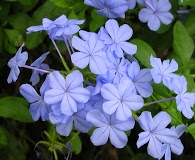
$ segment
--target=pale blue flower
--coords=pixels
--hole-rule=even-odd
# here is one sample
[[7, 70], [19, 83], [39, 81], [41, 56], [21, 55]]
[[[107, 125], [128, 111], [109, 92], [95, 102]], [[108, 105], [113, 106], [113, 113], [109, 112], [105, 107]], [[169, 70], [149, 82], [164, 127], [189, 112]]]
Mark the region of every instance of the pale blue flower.
[[45, 121], [49, 119], [49, 114], [51, 111], [51, 107], [44, 101], [44, 97], [45, 91], [46, 91], [50, 88], [48, 84], [48, 80], [46, 79], [42, 85], [40, 89], [40, 96], [32, 86], [28, 84], [24, 84], [20, 86], [20, 94], [30, 103], [30, 107], [29, 110], [34, 121], [37, 121], [41, 116], [42, 121]]
[[173, 78], [177, 77], [177, 75], [172, 72], [174, 72], [178, 70], [178, 66], [177, 62], [173, 59], [171, 61], [169, 60], [164, 60], [162, 63], [160, 58], [156, 58], [151, 55], [150, 59], [150, 63], [153, 68], [150, 70], [152, 75], [152, 77], [155, 83], [158, 83], [156, 84], [163, 82], [163, 84], [169, 88], [169, 89], [173, 89], [172, 88], [171, 82]]
[[133, 62], [128, 66], [127, 71], [128, 75], [134, 84], [137, 91], [141, 96], [145, 98], [145, 97], [149, 97], [152, 93], [153, 91], [152, 87], [150, 83], [152, 81], [152, 77], [149, 69], [145, 68], [146, 69], [140, 69], [140, 67], [138, 63], [137, 62]]
[[171, 2], [170, 4], [169, 0], [145, 0], [145, 4], [146, 8], [141, 9], [139, 13], [139, 18], [141, 22], [147, 22], [148, 26], [151, 30], [156, 31], [160, 28], [160, 24], [162, 23], [166, 25], [170, 24], [172, 21], [174, 17], [173, 16], [169, 11], [171, 8]]
[[28, 58], [28, 53], [26, 52], [22, 52], [22, 48], [24, 45], [23, 43], [16, 53], [15, 56], [8, 61], [8, 65], [10, 69], [11, 69], [7, 79], [7, 82], [10, 83], [13, 81], [14, 83], [17, 80], [20, 73], [19, 67], [23, 67], [25, 65]]
[[79, 24], [83, 24], [84, 22], [84, 20], [77, 20], [73, 19], [69, 20], [65, 15], [61, 15], [61, 16], [57, 18], [57, 19], [53, 21], [53, 25], [55, 25], [55, 27], [53, 28], [49, 34], [50, 38], [58, 40], [66, 41], [70, 39], [71, 38], [73, 34], [77, 33], [80, 29]]
[[61, 15], [61, 16], [57, 18], [57, 19], [53, 21], [46, 18], [43, 18], [42, 23], [42, 25], [34, 26], [30, 26], [32, 27], [27, 28], [27, 34], [31, 34], [30, 33], [44, 30], [47, 31], [48, 34], [51, 39], [65, 41], [69, 40], [72, 36], [74, 34], [79, 31], [80, 27], [79, 28], [78, 24], [83, 24], [84, 22], [84, 20], [77, 20], [73, 19], [69, 20], [65, 15]]
[[85, 41], [76, 36], [75, 35], [72, 39], [72, 46], [80, 52], [75, 52], [71, 55], [71, 59], [75, 66], [76, 66], [82, 69], [86, 67], [89, 63], [89, 67], [92, 73], [97, 74], [103, 74], [107, 72], [107, 66], [106, 64], [108, 60], [106, 54], [107, 53], [103, 51], [104, 46], [105, 46], [103, 42], [102, 41], [98, 39], [98, 37], [95, 33], [91, 33], [88, 40]]
[[173, 87], [173, 91], [178, 95], [175, 97], [177, 105], [177, 109], [186, 117], [190, 119], [191, 118], [193, 117], [194, 113], [191, 108], [194, 106], [195, 102], [195, 93], [191, 93], [187, 92], [187, 82], [184, 76], [180, 76], [182, 77], [174, 78], [173, 79], [171, 83]]
[[50, 121], [54, 124], [56, 124], [56, 130], [60, 135], [67, 136], [69, 135], [73, 128], [73, 124], [75, 129], [83, 133], [87, 133], [92, 126], [86, 119], [86, 114], [91, 110], [91, 106], [85, 106], [82, 104], [78, 104], [78, 111], [72, 115], [70, 116], [68, 116], [62, 113], [60, 108], [60, 104], [58, 104], [58, 109], [60, 110], [61, 114], [58, 114], [60, 115], [54, 113], [54, 109], [53, 112], [50, 112], [49, 117]]
[[127, 120], [130, 116], [131, 118], [132, 114], [131, 110], [135, 110], [136, 111], [142, 108], [144, 102], [141, 96], [137, 95], [133, 84], [130, 80], [125, 77], [122, 77], [120, 83], [115, 85], [116, 84], [108, 83], [103, 85], [101, 89], [101, 92], [102, 96], [106, 101], [104, 102], [102, 107], [104, 111], [105, 112], [110, 115], [114, 113], [116, 113], [116, 118], [120, 120]]
[[[46, 58], [49, 53], [50, 52], [46, 52], [33, 62], [30, 66], [35, 67], [41, 69], [48, 70], [50, 69], [48, 64], [42, 63]], [[43, 72], [41, 72], [37, 70], [33, 70], [30, 80], [30, 83], [31, 81], [33, 86], [37, 84], [40, 80], [39, 74], [42, 75], [45, 73]]]
[[161, 159], [164, 152], [163, 151], [163, 144], [168, 144], [173, 145], [180, 148], [181, 144], [180, 140], [178, 140], [178, 136], [177, 133], [170, 129], [166, 128], [171, 121], [171, 117], [166, 112], [162, 111], [152, 118], [151, 112], [145, 111], [138, 117], [137, 121], [142, 129], [145, 131], [138, 134], [139, 138], [137, 142], [137, 147], [139, 148], [148, 142], [150, 142], [148, 144], [147, 151], [149, 155], [155, 158]]
[[136, 0], [127, 0], [128, 5], [128, 9], [134, 9], [136, 5]]
[[121, 121], [116, 118], [115, 114], [111, 115], [104, 113], [97, 109], [92, 109], [94, 110], [89, 111], [86, 117], [87, 121], [91, 123], [93, 126], [97, 127], [93, 132], [90, 138], [92, 143], [96, 146], [98, 146], [106, 144], [109, 138], [112, 145], [113, 145], [117, 148], [122, 148], [126, 145], [128, 140], [127, 135], [123, 132], [126, 131], [131, 130], [134, 126], [135, 123], [133, 118], [131, 117], [124, 121]]
[[128, 42], [127, 42], [132, 36], [133, 32], [132, 28], [128, 25], [127, 24], [123, 24], [123, 25], [119, 27], [117, 20], [111, 19], [107, 21], [105, 25], [105, 29], [102, 28], [103, 31], [99, 33], [100, 39], [104, 41], [104, 44], [106, 44], [108, 49], [111, 53], [113, 53], [118, 57], [122, 57], [126, 54], [130, 54], [131, 55], [135, 54], [137, 50], [137, 46]]
[[93, 7], [99, 9], [95, 11], [97, 12], [97, 13], [101, 15], [105, 16], [109, 18], [125, 18], [125, 13], [128, 9], [128, 6], [126, 0], [108, 0], [110, 1], [106, 0], [84, 0], [84, 2], [85, 4]]
[[115, 83], [119, 83], [121, 78], [123, 77], [127, 77], [127, 69], [130, 64], [130, 63], [127, 59], [123, 58], [125, 57], [119, 58], [113, 55], [110, 55], [108, 58], [110, 62], [109, 64], [108, 62], [108, 71], [110, 76], [112, 76], [109, 78], [113, 77], [113, 78], [112, 82]]
[[45, 92], [44, 98], [45, 102], [51, 105], [55, 104], [60, 103], [60, 107], [63, 114], [70, 116], [74, 113], [78, 111], [78, 103], [85, 103], [89, 100], [90, 94], [90, 92], [86, 89], [83, 86], [83, 76], [81, 72], [77, 70], [70, 72], [65, 78], [57, 71], [53, 71], [50, 75], [49, 73], [48, 77], [49, 87], [50, 85], [51, 89]]
[[[162, 158], [165, 154], [165, 160], [171, 160], [171, 152], [172, 152], [177, 155], [181, 155], [181, 152], [182, 154], [184, 148], [182, 143], [181, 143], [180, 139], [176, 140], [178, 141], [178, 144], [181, 144], [177, 146], [173, 144], [163, 144], [162, 149]], [[173, 131], [177, 133], [177, 138], [181, 138], [180, 137], [184, 132], [186, 130], [186, 126], [184, 125], [180, 125], [176, 127], [174, 127], [174, 126], [170, 128]]]

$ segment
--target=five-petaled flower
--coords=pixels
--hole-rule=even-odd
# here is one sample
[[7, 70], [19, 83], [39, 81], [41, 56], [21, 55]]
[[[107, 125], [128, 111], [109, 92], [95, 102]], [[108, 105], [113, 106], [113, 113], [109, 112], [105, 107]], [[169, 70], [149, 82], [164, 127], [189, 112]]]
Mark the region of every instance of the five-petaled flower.
[[90, 138], [92, 142], [95, 146], [103, 145], [107, 143], [108, 139], [109, 138], [112, 145], [113, 145], [117, 148], [122, 148], [126, 145], [128, 140], [127, 135], [123, 132], [133, 128], [135, 123], [133, 118], [131, 117], [124, 121], [121, 121], [116, 118], [115, 114], [111, 115], [104, 113], [97, 109], [92, 109], [94, 110], [89, 111], [86, 117], [87, 121], [89, 121], [93, 126], [97, 127], [93, 132], [93, 133]]
[[170, 4], [169, 0], [144, 0], [146, 8], [141, 9], [139, 13], [139, 18], [141, 22], [147, 22], [148, 24], [148, 26], [151, 30], [156, 31], [160, 28], [160, 24], [162, 23], [166, 25], [170, 24], [172, 22], [173, 18], [173, 16], [169, 11], [171, 8], [171, 2]]

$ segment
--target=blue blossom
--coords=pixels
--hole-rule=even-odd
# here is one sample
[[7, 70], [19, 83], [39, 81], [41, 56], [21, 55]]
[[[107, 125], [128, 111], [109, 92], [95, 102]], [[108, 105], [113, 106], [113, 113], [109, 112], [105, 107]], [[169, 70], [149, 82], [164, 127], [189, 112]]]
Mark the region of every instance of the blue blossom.
[[25, 65], [28, 58], [28, 53], [26, 52], [22, 52], [22, 48], [24, 45], [23, 43], [16, 53], [15, 56], [8, 61], [8, 65], [10, 69], [11, 69], [7, 79], [7, 82], [10, 83], [13, 81], [14, 83], [17, 80], [20, 73], [19, 67], [23, 67]]
[[93, 126], [97, 127], [93, 132], [90, 138], [92, 143], [96, 146], [103, 145], [107, 143], [108, 139], [109, 138], [112, 145], [113, 145], [117, 148], [122, 148], [126, 145], [128, 140], [127, 135], [123, 132], [126, 131], [127, 131], [133, 128], [135, 123], [133, 118], [131, 117], [124, 121], [121, 121], [116, 118], [115, 114], [111, 115], [104, 113], [97, 109], [92, 109], [94, 110], [89, 111], [86, 117], [87, 121], [90, 122]]
[[189, 119], [193, 117], [194, 113], [191, 108], [194, 106], [195, 102], [195, 93], [191, 93], [187, 92], [187, 82], [184, 76], [180, 76], [182, 77], [173, 78], [172, 83], [171, 83], [173, 87], [173, 91], [178, 95], [175, 97], [177, 105], [177, 109], [181, 112], [182, 112], [185, 117], [189, 118]]
[[113, 76], [113, 78], [112, 82], [115, 83], [119, 83], [121, 78], [124, 77], [128, 76], [127, 75], [127, 69], [130, 64], [130, 63], [127, 59], [123, 58], [125, 57], [119, 58], [113, 55], [111, 55], [107, 58], [110, 60], [110, 63], [108, 63], [108, 71], [111, 76], [112, 78]]
[[140, 67], [138, 63], [136, 62], [132, 62], [128, 67], [127, 71], [128, 75], [134, 84], [137, 91], [142, 97], [148, 97], [152, 94], [153, 90], [151, 85], [150, 83], [152, 79], [152, 77], [149, 69], [140, 69]]
[[138, 110], [142, 108], [144, 102], [141, 96], [137, 95], [133, 84], [130, 80], [124, 77], [121, 79], [120, 83], [115, 85], [111, 83], [104, 84], [101, 89], [101, 92], [102, 96], [106, 101], [104, 102], [102, 107], [104, 111], [105, 112], [110, 115], [116, 112], [116, 118], [120, 120], [127, 120], [130, 116], [131, 118], [132, 114], [131, 110]]
[[45, 91], [47, 91], [49, 89], [48, 80], [46, 79], [42, 85], [40, 89], [40, 96], [32, 86], [28, 84], [24, 84], [20, 86], [20, 94], [30, 103], [30, 107], [29, 110], [34, 121], [37, 121], [41, 116], [42, 121], [45, 121], [49, 119], [49, 114], [51, 111], [51, 107], [44, 101], [44, 97]]
[[125, 13], [128, 9], [128, 6], [126, 0], [108, 0], [110, 1], [106, 0], [84, 0], [84, 4], [91, 6], [98, 9], [99, 10], [96, 10], [97, 13], [101, 15], [105, 16], [109, 18], [125, 18]]
[[80, 30], [80, 26], [79, 28], [78, 24], [83, 24], [84, 22], [84, 20], [80, 20], [70, 19], [72, 20], [67, 19], [65, 15], [63, 15], [59, 17], [55, 20], [54, 19], [53, 25], [55, 25], [55, 26], [51, 31], [49, 34], [50, 36], [50, 38], [60, 40], [65, 41], [69, 40], [72, 36], [72, 35], [76, 33]]
[[48, 34], [51, 39], [59, 40], [64, 41], [65, 41], [69, 40], [72, 36], [74, 34], [79, 31], [80, 27], [79, 28], [78, 24], [83, 24], [84, 22], [84, 20], [77, 20], [71, 19], [73, 20], [66, 19], [68, 18], [64, 15], [59, 16], [57, 19], [53, 21], [46, 18], [43, 18], [42, 23], [42, 25], [34, 26], [30, 26], [32, 27], [27, 28], [27, 34], [34, 32], [45, 30]]
[[74, 113], [78, 111], [78, 103], [85, 103], [89, 100], [90, 94], [90, 93], [87, 89], [83, 88], [83, 76], [80, 71], [76, 70], [69, 73], [65, 78], [58, 72], [60, 71], [54, 71], [50, 74], [48, 76], [49, 85], [51, 88], [51, 89], [45, 92], [44, 98], [45, 102], [51, 105], [58, 103], [60, 103], [60, 106], [62, 113], [67, 115], [70, 116]]
[[136, 0], [127, 0], [128, 5], [128, 9], [134, 9], [136, 5]]
[[137, 49], [137, 46], [126, 41], [130, 39], [133, 33], [133, 31], [129, 25], [125, 24], [119, 27], [117, 20], [111, 19], [105, 23], [105, 29], [102, 28], [103, 31], [99, 33], [100, 37], [100, 39], [104, 41], [104, 44], [106, 44], [108, 48], [108, 52], [109, 50], [112, 54], [114, 51], [114, 54], [118, 57], [123, 57], [125, 53], [132, 55], [136, 53]]
[[[72, 115], [70, 116], [66, 115], [62, 113], [60, 108], [60, 104], [59, 104], [52, 108], [52, 110], [53, 112], [50, 112], [49, 117], [50, 121], [54, 124], [56, 124], [56, 130], [60, 135], [67, 136], [69, 135], [73, 128], [73, 124], [75, 128], [75, 129], [83, 133], [87, 133], [92, 126], [86, 119], [86, 114], [91, 110], [91, 106], [86, 105], [85, 107], [83, 104], [78, 104], [78, 111]], [[60, 111], [60, 114], [55, 114], [56, 112], [54, 113], [54, 107], [56, 111], [57, 107]]]
[[173, 59], [171, 61], [169, 60], [164, 60], [162, 63], [160, 58], [155, 58], [151, 55], [150, 59], [150, 63], [153, 68], [150, 70], [152, 75], [152, 77], [155, 83], [157, 83], [157, 84], [161, 82], [170, 89], [172, 89], [172, 87], [171, 82], [173, 78], [177, 77], [177, 75], [173, 73], [173, 72], [177, 71], [178, 67], [178, 66], [177, 62]]
[[92, 93], [91, 94], [91, 95], [95, 95], [99, 93], [101, 91], [101, 87], [105, 84], [108, 83], [112, 83], [115, 76], [115, 75], [108, 71], [107, 73], [102, 75], [102, 74], [97, 76], [96, 79], [96, 84], [94, 89]]
[[[49, 64], [42, 63], [46, 58], [49, 53], [50, 52], [47, 52], [42, 55], [29, 66], [35, 67], [41, 69], [48, 70], [50, 69], [48, 65]], [[42, 75], [45, 73], [43, 72], [41, 72], [37, 70], [33, 70], [33, 72], [30, 79], [30, 83], [31, 81], [33, 86], [37, 84], [40, 80], [39, 74]]]
[[106, 54], [103, 50], [104, 46], [105, 46], [103, 42], [102, 41], [98, 39], [97, 35], [95, 33], [91, 33], [88, 40], [86, 41], [83, 40], [76, 36], [75, 35], [72, 39], [72, 46], [80, 52], [75, 52], [71, 55], [71, 59], [75, 66], [76, 66], [82, 69], [86, 67], [89, 63], [89, 67], [92, 73], [97, 74], [103, 74], [107, 72], [107, 67], [106, 63], [108, 60], [106, 56]]
[[160, 28], [160, 24], [162, 23], [166, 25], [170, 24], [172, 22], [173, 18], [173, 16], [169, 11], [171, 8], [171, 2], [170, 4], [169, 0], [145, 0], [145, 4], [146, 8], [141, 9], [138, 16], [141, 22], [147, 22], [148, 26], [151, 30], [156, 31]]
[[[172, 152], [177, 155], [180, 155], [183, 151], [184, 148], [181, 142], [179, 142], [180, 141], [179, 139], [177, 140], [178, 142], [178, 144], [180, 144], [180, 146], [176, 146], [173, 144], [163, 144], [162, 148], [162, 152], [163, 152], [162, 156], [165, 155], [165, 160], [171, 160], [171, 152]], [[170, 128], [173, 131], [177, 133], [177, 138], [180, 138], [180, 137], [184, 132], [186, 130], [186, 126], [184, 125], [180, 125], [176, 127], [174, 127], [174, 126]]]
[[165, 144], [173, 145], [176, 147], [180, 148], [181, 146], [181, 142], [182, 141], [178, 140], [178, 136], [177, 133], [170, 129], [166, 128], [167, 126], [171, 121], [171, 117], [166, 112], [162, 111], [152, 118], [151, 112], [145, 111], [138, 117], [137, 121], [142, 129], [145, 131], [138, 134], [139, 137], [137, 143], [137, 147], [139, 148], [148, 142], [150, 142], [148, 144], [147, 151], [149, 155], [155, 158], [161, 159], [164, 153], [163, 148], [162, 149], [164, 143]]
[[27, 28], [27, 34], [29, 34], [33, 32], [44, 31], [42, 30], [47, 31], [48, 34], [55, 26], [53, 23], [53, 21], [48, 19], [49, 18], [43, 18], [42, 21], [42, 25], [34, 26], [30, 26], [32, 27]]

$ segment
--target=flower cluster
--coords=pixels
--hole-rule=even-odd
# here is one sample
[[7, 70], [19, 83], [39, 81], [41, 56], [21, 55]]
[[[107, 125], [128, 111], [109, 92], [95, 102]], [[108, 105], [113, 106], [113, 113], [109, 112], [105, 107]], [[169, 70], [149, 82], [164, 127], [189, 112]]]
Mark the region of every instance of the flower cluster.
[[[128, 143], [128, 138], [125, 132], [134, 128], [136, 120], [144, 132], [140, 132], [137, 144], [138, 148], [149, 142], [147, 151], [149, 155], [160, 160], [165, 155], [166, 160], [170, 159], [171, 152], [180, 155], [183, 151], [183, 146], [179, 138], [186, 129], [186, 125], [180, 125], [176, 127], [166, 128], [171, 121], [171, 116], [167, 113], [162, 111], [152, 118], [151, 112], [147, 111], [143, 111], [140, 116], [136, 116], [143, 110], [145, 98], [150, 97], [153, 93], [153, 84], [163, 83], [175, 95], [170, 99], [176, 101], [178, 111], [182, 112], [185, 117], [191, 119], [194, 114], [191, 108], [195, 103], [195, 93], [191, 93], [187, 92], [187, 82], [184, 76], [180, 76], [173, 72], [177, 71], [178, 65], [174, 59], [161, 61], [161, 58], [150, 57], [151, 68], [142, 68], [133, 56], [137, 51], [137, 46], [129, 42], [133, 34], [133, 30], [127, 23], [120, 26], [116, 20], [112, 19], [107, 20], [104, 27], [103, 25], [97, 33], [80, 30], [79, 24], [83, 24], [83, 20], [68, 20], [64, 14], [54, 21], [44, 18], [41, 26], [32, 26], [27, 29], [28, 33], [40, 31], [46, 31], [56, 49], [65, 68], [66, 72], [61, 72], [50, 68], [47, 64], [43, 63], [49, 53], [48, 51], [42, 55], [29, 66], [25, 64], [29, 56], [27, 52], [22, 52], [22, 48], [24, 44], [20, 47], [16, 54], [8, 63], [11, 70], [7, 81], [10, 83], [17, 80], [20, 72], [19, 67], [28, 68], [34, 70], [30, 79], [31, 84], [22, 84], [20, 87], [20, 93], [30, 104], [30, 111], [32, 118], [36, 121], [40, 118], [44, 121], [48, 120], [52, 123], [56, 125], [56, 131], [61, 135], [68, 136], [74, 129], [86, 134], [94, 125], [95, 128], [90, 138], [92, 143], [96, 146], [106, 144], [108, 140], [117, 148], [123, 148]], [[171, 7], [168, 0], [139, 0], [138, 4], [145, 6], [139, 13], [140, 21], [147, 22], [151, 30], [157, 30], [160, 26], [160, 22], [167, 24], [171, 23], [173, 18], [169, 11]], [[104, 15], [110, 18], [125, 17], [124, 12], [129, 8], [134, 8], [136, 1], [125, 1], [127, 0], [116, 1], [84, 0], [85, 4], [98, 8], [97, 13]], [[66, 45], [70, 55], [71, 62], [74, 67], [69, 68], [56, 45], [55, 40], [63, 41]], [[40, 94], [32, 87], [39, 83], [40, 77], [43, 73], [48, 73], [40, 88]], [[78, 32], [79, 36], [73, 35]]]
[[92, 0], [85, 0], [84, 3], [90, 6], [97, 8], [96, 13], [100, 14], [109, 18], [125, 18], [125, 13], [128, 9], [131, 10], [135, 8], [136, 4], [136, 2], [143, 7], [140, 11], [138, 16], [141, 22], [147, 22], [148, 26], [150, 30], [157, 31], [160, 27], [160, 23], [167, 25], [171, 23], [173, 19], [173, 15], [170, 13], [171, 5], [169, 1], [170, 0], [119, 0], [121, 1], [115, 0], [108, 1], [104, 0], [96, 0], [98, 1]]

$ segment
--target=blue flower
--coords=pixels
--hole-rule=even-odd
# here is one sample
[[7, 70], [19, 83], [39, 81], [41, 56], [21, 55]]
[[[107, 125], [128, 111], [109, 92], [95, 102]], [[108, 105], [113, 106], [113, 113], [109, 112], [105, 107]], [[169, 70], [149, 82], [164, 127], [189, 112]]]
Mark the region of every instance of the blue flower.
[[80, 71], [77, 70], [73, 71], [66, 76], [66, 80], [58, 71], [53, 71], [52, 73], [48, 75], [49, 86], [52, 88], [45, 92], [44, 98], [45, 102], [51, 105], [55, 104], [60, 103], [60, 107], [63, 114], [70, 116], [74, 113], [78, 111], [78, 103], [85, 103], [89, 100], [90, 94], [90, 93], [87, 89], [83, 88], [83, 76]]
[[[48, 52], [47, 52], [42, 55], [29, 66], [35, 67], [41, 69], [48, 70], [50, 69], [48, 65], [44, 63], [42, 63], [46, 58], [46, 56], [50, 53]], [[44, 72], [36, 71], [38, 70], [33, 70], [33, 72], [30, 79], [30, 83], [31, 81], [33, 86], [37, 84], [40, 80], [39, 74], [42, 75], [44, 74]]]
[[71, 59], [75, 66], [76, 66], [82, 69], [86, 67], [89, 63], [89, 67], [92, 73], [97, 74], [103, 74], [107, 72], [107, 66], [106, 64], [108, 60], [106, 56], [106, 52], [103, 51], [104, 46], [105, 46], [103, 42], [102, 41], [98, 39], [98, 37], [95, 33], [91, 33], [89, 36], [89, 39], [85, 41], [76, 36], [75, 35], [72, 39], [72, 46], [80, 52], [75, 52], [71, 55]]
[[73, 20], [68, 20], [65, 15], [63, 15], [57, 18], [57, 19], [53, 21], [53, 25], [55, 25], [55, 26], [51, 31], [49, 34], [50, 38], [53, 39], [65, 41], [69, 40], [72, 36], [72, 35], [76, 33], [80, 30], [80, 26], [79, 28], [78, 24], [83, 24], [84, 22], [84, 20], [79, 20], [71, 19]]
[[152, 77], [155, 83], [157, 83], [157, 84], [161, 82], [170, 89], [172, 89], [172, 87], [171, 82], [173, 78], [177, 77], [177, 75], [173, 73], [173, 72], [177, 71], [178, 67], [178, 66], [177, 62], [173, 59], [171, 61], [169, 60], [164, 60], [162, 63], [160, 58], [155, 58], [151, 55], [150, 59], [150, 63], [153, 68], [150, 70], [152, 75]]
[[178, 95], [175, 97], [177, 105], [177, 109], [181, 112], [182, 112], [185, 117], [189, 118], [189, 119], [193, 117], [194, 113], [191, 108], [194, 106], [195, 102], [195, 93], [191, 93], [187, 92], [187, 82], [184, 76], [180, 76], [182, 77], [173, 78], [172, 83], [171, 83], [173, 87], [173, 91]]
[[120, 83], [115, 85], [111, 83], [104, 84], [101, 89], [101, 92], [102, 96], [106, 101], [104, 102], [102, 107], [103, 107], [104, 112], [105, 112], [110, 115], [116, 112], [116, 118], [120, 120], [127, 120], [130, 116], [131, 118], [132, 114], [131, 110], [138, 110], [142, 108], [144, 102], [141, 96], [137, 95], [133, 84], [130, 80], [124, 77], [121, 79]]
[[121, 121], [116, 118], [115, 114], [111, 115], [104, 113], [97, 109], [92, 109], [94, 110], [89, 111], [86, 117], [87, 121], [90, 122], [93, 126], [97, 127], [93, 132], [90, 138], [92, 143], [96, 146], [103, 145], [107, 143], [108, 139], [109, 138], [112, 145], [113, 145], [117, 148], [122, 148], [126, 145], [128, 140], [127, 135], [123, 132], [126, 131], [127, 131], [133, 128], [135, 123], [133, 118], [131, 117], [124, 121]]
[[142, 97], [148, 97], [152, 94], [153, 90], [151, 85], [150, 83], [152, 79], [152, 77], [149, 69], [141, 69], [140, 71], [140, 67], [138, 63], [136, 62], [132, 62], [128, 67], [127, 71], [128, 75], [134, 84], [137, 91]]
[[150, 142], [148, 144], [147, 151], [149, 155], [155, 158], [161, 159], [164, 153], [163, 150], [163, 144], [169, 144], [179, 148], [181, 146], [181, 142], [182, 141], [178, 140], [178, 136], [177, 133], [170, 129], [166, 128], [169, 123], [171, 122], [171, 118], [166, 112], [162, 111], [152, 118], [151, 112], [145, 111], [138, 117], [137, 121], [142, 129], [145, 131], [138, 134], [139, 137], [137, 143], [137, 147], [140, 148], [140, 147], [148, 142]]
[[148, 26], [151, 30], [156, 31], [160, 28], [160, 23], [167, 25], [171, 23], [173, 19], [173, 15], [168, 11], [171, 9], [171, 5], [169, 1], [170, 0], [145, 0], [145, 2], [146, 8], [141, 9], [139, 13], [139, 18], [141, 22], [148, 22]]
[[113, 55], [111, 55], [107, 58], [110, 60], [110, 63], [108, 63], [108, 71], [111, 76], [112, 78], [113, 76], [113, 78], [112, 82], [115, 83], [119, 83], [121, 78], [124, 77], [128, 76], [127, 75], [127, 69], [130, 64], [130, 63], [127, 59], [123, 58], [125, 57], [119, 58]]
[[26, 29], [28, 30], [27, 34], [34, 32], [45, 30], [48, 34], [51, 39], [59, 40], [64, 41], [65, 41], [69, 40], [72, 36], [74, 34], [79, 31], [80, 27], [79, 28], [78, 24], [83, 24], [84, 22], [84, 20], [68, 20], [65, 15], [61, 15], [61, 16], [57, 18], [57, 19], [53, 21], [46, 18], [43, 18], [42, 23], [42, 25], [36, 26], [32, 26]]
[[125, 53], [132, 55], [136, 53], [137, 49], [137, 46], [126, 41], [130, 39], [133, 33], [133, 31], [129, 25], [125, 24], [119, 27], [117, 20], [111, 19], [107, 21], [105, 25], [105, 29], [102, 28], [103, 31], [99, 33], [100, 37], [100, 39], [104, 41], [104, 44], [106, 44], [108, 48], [108, 52], [109, 50], [112, 54], [114, 51], [114, 54], [118, 57], [123, 57]]
[[40, 89], [40, 96], [32, 86], [28, 84], [24, 84], [20, 86], [20, 93], [30, 104], [30, 108], [29, 110], [34, 121], [37, 121], [41, 116], [42, 121], [45, 121], [49, 119], [49, 114], [51, 110], [50, 105], [47, 104], [44, 100], [44, 94], [49, 88], [49, 87], [48, 83], [47, 78], [42, 85]]
[[109, 18], [125, 18], [125, 13], [128, 9], [128, 6], [126, 0], [108, 0], [110, 1], [106, 0], [84, 0], [84, 2], [85, 4], [93, 7], [98, 9], [100, 10], [96, 10], [97, 13], [101, 15], [105, 16]]
[[[183, 151], [184, 148], [180, 140], [178, 139], [177, 141], [179, 142], [177, 143], [181, 145], [177, 146], [173, 144], [163, 144], [162, 149], [162, 156], [165, 155], [165, 160], [171, 160], [171, 152], [175, 153], [176, 155], [180, 155]], [[180, 125], [175, 128], [174, 126], [170, 128], [173, 131], [177, 133], [177, 138], [181, 138], [180, 137], [184, 132], [186, 130], [186, 126], [184, 125]]]
[[136, 5], [136, 0], [127, 0], [128, 5], [128, 9], [134, 9]]
[[20, 72], [19, 67], [23, 67], [25, 65], [28, 58], [28, 53], [26, 52], [22, 52], [22, 48], [24, 45], [23, 43], [22, 46], [19, 48], [14, 57], [9, 60], [8, 63], [9, 68], [11, 69], [7, 79], [7, 82], [10, 83], [13, 81], [14, 83], [17, 80]]
[[[86, 114], [91, 110], [91, 106], [85, 105], [85, 106], [82, 104], [78, 104], [78, 111], [72, 115], [70, 116], [68, 116], [62, 113], [60, 108], [60, 104], [56, 104], [54, 108], [52, 104], [52, 111], [54, 112], [50, 112], [49, 117], [50, 121], [54, 124], [56, 124], [56, 130], [60, 135], [67, 136], [69, 135], [73, 128], [73, 123], [75, 128], [75, 129], [83, 133], [87, 133], [92, 126], [86, 119]], [[59, 110], [57, 114], [55, 110]]]
[[48, 34], [55, 26], [53, 23], [53, 21], [48, 19], [49, 18], [43, 18], [42, 21], [42, 25], [34, 26], [30, 26], [32, 27], [27, 28], [27, 34], [29, 34], [33, 32], [44, 31], [42, 30], [47, 31]]

